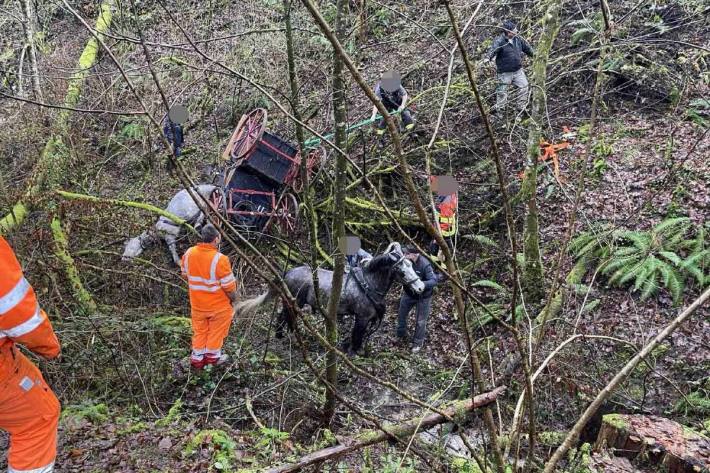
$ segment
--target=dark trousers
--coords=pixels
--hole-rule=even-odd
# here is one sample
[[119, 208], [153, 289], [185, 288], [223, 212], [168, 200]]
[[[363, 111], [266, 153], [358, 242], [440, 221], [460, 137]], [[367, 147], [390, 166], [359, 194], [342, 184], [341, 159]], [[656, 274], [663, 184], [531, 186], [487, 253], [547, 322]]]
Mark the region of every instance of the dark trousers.
[[407, 332], [407, 319], [412, 307], [416, 306], [416, 327], [413, 342], [414, 346], [422, 346], [426, 335], [426, 326], [431, 307], [431, 297], [423, 299], [416, 299], [411, 297], [404, 292], [400, 301], [398, 312], [398, 318], [397, 337], [405, 337]]
[[[405, 127], [411, 124], [413, 124], [413, 120], [411, 112], [409, 109], [406, 109], [401, 112], [402, 121]], [[383, 117], [378, 123], [378, 129], [383, 129], [387, 126]], [[393, 113], [397, 109], [388, 110], [389, 113]]]

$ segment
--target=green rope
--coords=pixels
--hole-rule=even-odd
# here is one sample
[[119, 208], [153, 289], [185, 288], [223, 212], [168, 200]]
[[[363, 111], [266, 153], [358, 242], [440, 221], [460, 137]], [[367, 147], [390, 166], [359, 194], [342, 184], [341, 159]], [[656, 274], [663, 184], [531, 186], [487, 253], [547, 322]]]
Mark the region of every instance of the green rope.
[[[361, 121], [346, 128], [346, 133], [350, 132], [357, 129], [371, 124], [382, 118], [382, 116], [378, 114], [373, 118], [371, 118]], [[314, 137], [310, 139], [305, 141], [304, 144], [305, 149], [313, 149], [319, 147], [322, 141], [320, 137]], [[331, 134], [324, 135], [324, 139], [329, 140], [333, 139], [334, 133], [329, 133]], [[395, 111], [390, 114], [392, 116], [400, 115], [401, 111]]]

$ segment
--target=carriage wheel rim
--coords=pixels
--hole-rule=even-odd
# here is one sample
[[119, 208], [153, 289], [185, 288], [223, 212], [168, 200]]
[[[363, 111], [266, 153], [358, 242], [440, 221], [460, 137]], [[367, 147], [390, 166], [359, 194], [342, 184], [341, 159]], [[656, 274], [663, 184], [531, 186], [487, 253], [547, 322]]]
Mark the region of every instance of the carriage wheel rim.
[[286, 193], [282, 197], [279, 207], [281, 214], [279, 217], [279, 223], [285, 233], [290, 234], [295, 230], [298, 219], [298, 203], [294, 195], [290, 193]]
[[232, 154], [237, 159], [241, 159], [251, 152], [254, 147], [261, 138], [266, 127], [267, 110], [259, 108], [252, 111], [242, 117], [235, 133], [239, 133], [235, 139]]

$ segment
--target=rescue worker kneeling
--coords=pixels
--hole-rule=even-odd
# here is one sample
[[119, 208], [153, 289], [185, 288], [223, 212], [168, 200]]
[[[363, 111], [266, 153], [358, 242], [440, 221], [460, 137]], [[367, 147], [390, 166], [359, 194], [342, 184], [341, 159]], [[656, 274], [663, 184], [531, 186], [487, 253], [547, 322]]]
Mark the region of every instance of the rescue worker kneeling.
[[48, 359], [56, 358], [60, 352], [60, 346], [46, 313], [39, 307], [34, 290], [24, 276], [20, 265], [13, 251], [4, 238], [0, 237], [0, 428], [10, 433], [10, 443], [8, 457], [8, 473], [49, 473], [54, 470], [57, 442], [57, 428], [60, 411], [60, 404], [39, 370], [18, 348], [16, 344], [20, 344], [38, 355]]
[[221, 365], [229, 359], [228, 355], [222, 353], [222, 347], [229, 330], [234, 314], [234, 305], [237, 300], [237, 286], [228, 257], [217, 251], [222, 237], [213, 224], [206, 224], [201, 231], [202, 242], [188, 249], [182, 258], [181, 267], [183, 277], [188, 282], [193, 335], [192, 342], [191, 365], [198, 370], [208, 364]]

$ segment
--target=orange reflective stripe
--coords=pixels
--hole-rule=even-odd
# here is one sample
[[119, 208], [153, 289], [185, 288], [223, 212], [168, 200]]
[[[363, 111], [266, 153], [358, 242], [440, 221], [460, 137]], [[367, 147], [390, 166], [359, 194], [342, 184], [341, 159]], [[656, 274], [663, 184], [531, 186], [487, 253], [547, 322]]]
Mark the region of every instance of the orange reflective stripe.
[[44, 320], [41, 314], [39, 306], [37, 304], [34, 314], [27, 320], [13, 327], [0, 330], [0, 338], [7, 337], [18, 338], [31, 332], [41, 325]]
[[194, 247], [190, 248], [183, 257], [183, 267], [188, 284], [191, 306], [193, 310], [209, 312], [231, 308], [231, 304], [225, 292], [231, 290], [235, 281], [231, 271], [231, 266], [227, 257], [219, 252], [212, 245], [201, 243]]
[[24, 298], [31, 288], [29, 283], [23, 276], [17, 283], [17, 284], [4, 295], [0, 294], [0, 315], [4, 315], [17, 306]]

